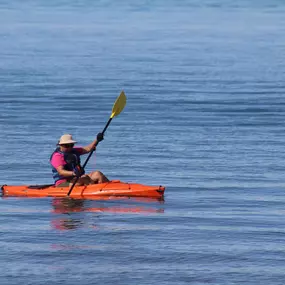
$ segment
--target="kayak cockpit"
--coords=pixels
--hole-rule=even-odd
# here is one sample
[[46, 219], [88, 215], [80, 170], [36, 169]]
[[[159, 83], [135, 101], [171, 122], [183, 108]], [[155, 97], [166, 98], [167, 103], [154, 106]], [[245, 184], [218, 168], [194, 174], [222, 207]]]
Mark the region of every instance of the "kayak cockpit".
[[40, 190], [48, 188], [55, 186], [54, 184], [44, 184], [42, 185], [30, 185], [26, 187], [29, 189], [36, 189]]

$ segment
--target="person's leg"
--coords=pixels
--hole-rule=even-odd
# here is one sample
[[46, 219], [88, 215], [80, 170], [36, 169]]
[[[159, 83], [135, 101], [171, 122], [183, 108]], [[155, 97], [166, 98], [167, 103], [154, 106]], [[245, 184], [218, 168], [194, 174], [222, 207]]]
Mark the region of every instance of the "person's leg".
[[89, 176], [93, 183], [92, 184], [102, 183], [109, 182], [109, 180], [102, 172], [98, 171], [93, 171], [95, 172], [92, 172], [88, 174], [87, 175]]
[[[86, 177], [80, 177], [77, 181], [75, 185], [76, 186], [81, 186], [85, 185], [92, 184], [92, 182], [89, 176], [84, 176]], [[74, 180], [64, 182], [56, 186], [58, 188], [67, 187], [71, 187], [73, 184], [75, 180], [73, 179]]]
[[[81, 186], [85, 185], [101, 183], [108, 182], [109, 180], [102, 172], [98, 171], [94, 171], [86, 175], [81, 176], [77, 181], [75, 185], [76, 186]], [[73, 184], [75, 180], [75, 178], [69, 182], [67, 181], [57, 186], [58, 187], [71, 187]]]
[[[82, 176], [79, 178], [78, 178], [76, 183], [75, 186], [82, 186], [92, 184], [92, 182], [89, 176], [88, 175], [84, 175]], [[73, 178], [69, 183], [69, 187], [71, 187], [73, 184], [76, 178]]]

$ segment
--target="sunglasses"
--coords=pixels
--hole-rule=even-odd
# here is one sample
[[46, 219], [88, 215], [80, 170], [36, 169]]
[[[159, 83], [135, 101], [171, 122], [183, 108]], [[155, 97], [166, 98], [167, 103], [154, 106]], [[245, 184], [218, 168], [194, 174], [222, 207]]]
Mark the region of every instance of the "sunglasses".
[[74, 147], [74, 144], [62, 144], [61, 146], [65, 147], [66, 148], [70, 148]]

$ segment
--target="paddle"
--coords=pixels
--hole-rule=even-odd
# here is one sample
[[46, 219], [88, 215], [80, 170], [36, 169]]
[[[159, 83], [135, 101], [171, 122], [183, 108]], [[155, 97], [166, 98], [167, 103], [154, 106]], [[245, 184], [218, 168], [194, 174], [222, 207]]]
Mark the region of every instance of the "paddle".
[[[126, 96], [124, 92], [123, 90], [117, 98], [113, 106], [111, 115], [105, 127], [102, 132], [102, 134], [104, 134], [112, 120], [115, 116], [119, 115], [124, 108], [126, 104]], [[93, 153], [95, 149], [98, 144], [98, 142], [96, 142], [96, 144], [92, 150], [89, 154], [85, 162], [82, 167], [84, 169]], [[77, 176], [71, 187], [67, 195], [68, 196], [70, 195], [73, 189], [79, 178]]]

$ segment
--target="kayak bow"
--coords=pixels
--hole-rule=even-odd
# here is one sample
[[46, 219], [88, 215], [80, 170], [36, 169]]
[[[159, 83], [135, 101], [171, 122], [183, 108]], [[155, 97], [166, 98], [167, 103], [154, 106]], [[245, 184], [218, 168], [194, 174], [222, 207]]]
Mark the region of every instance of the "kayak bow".
[[[108, 196], [123, 197], [123, 196], [130, 197], [141, 197], [160, 198], [164, 196], [165, 187], [161, 186], [150, 186], [141, 184], [131, 183], [127, 183], [115, 180], [109, 182], [84, 186], [75, 186], [70, 196], [72, 198], [85, 198], [90, 199], [98, 197], [104, 197]], [[34, 185], [26, 186], [28, 185], [14, 186], [4, 185], [1, 187], [3, 196], [11, 196], [34, 197], [65, 197], [69, 191], [69, 187], [56, 187], [53, 185]]]

